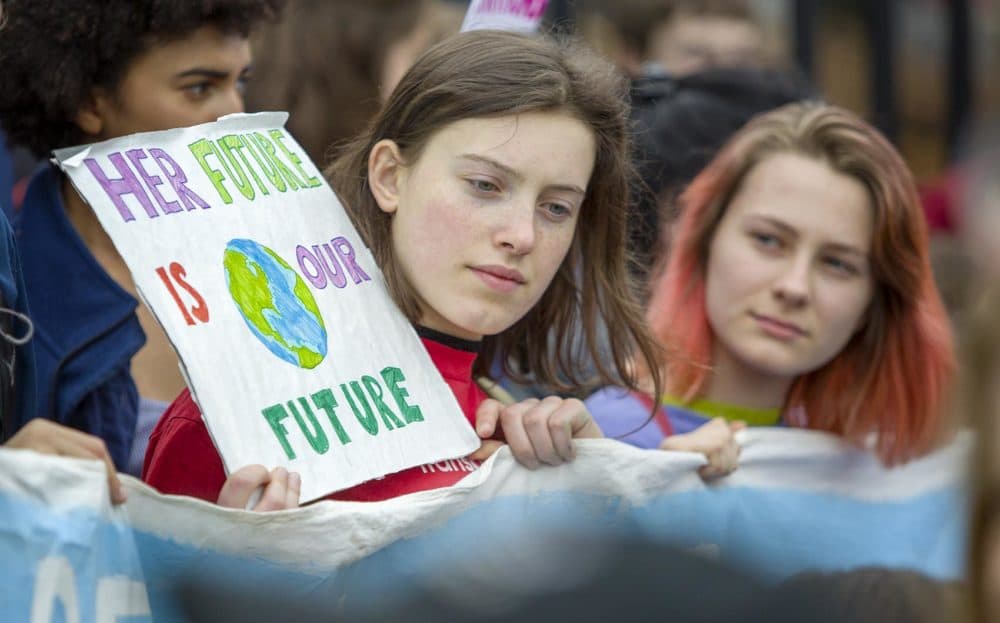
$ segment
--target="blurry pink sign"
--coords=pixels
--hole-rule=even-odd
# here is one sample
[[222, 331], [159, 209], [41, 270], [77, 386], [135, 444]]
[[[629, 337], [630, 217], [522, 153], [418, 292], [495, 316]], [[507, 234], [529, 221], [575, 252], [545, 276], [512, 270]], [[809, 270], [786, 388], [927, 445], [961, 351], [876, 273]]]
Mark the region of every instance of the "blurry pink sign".
[[536, 31], [548, 4], [548, 0], [472, 0], [464, 20], [461, 30], [466, 31], [482, 29], [494, 29], [530, 33]]

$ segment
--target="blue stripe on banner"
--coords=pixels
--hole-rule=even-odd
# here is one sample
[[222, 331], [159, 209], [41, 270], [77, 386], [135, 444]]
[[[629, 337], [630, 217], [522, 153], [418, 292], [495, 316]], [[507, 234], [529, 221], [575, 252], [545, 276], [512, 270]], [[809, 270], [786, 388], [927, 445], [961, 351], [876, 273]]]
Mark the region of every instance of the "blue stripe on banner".
[[0, 620], [136, 623], [140, 621], [181, 621], [187, 618], [178, 599], [238, 599], [251, 596], [283, 604], [336, 604], [340, 612], [362, 612], [373, 603], [388, 609], [427, 587], [420, 583], [443, 570], [463, 578], [479, 573], [490, 586], [498, 576], [530, 586], [569, 579], [602, 562], [598, 552], [574, 552], [570, 564], [551, 541], [558, 535], [637, 536], [651, 543], [670, 543], [753, 569], [758, 579], [773, 583], [805, 570], [836, 571], [872, 565], [912, 569], [943, 580], [962, 578], [967, 537], [966, 493], [962, 473], [968, 452], [963, 445], [890, 471], [855, 450], [838, 450], [830, 439], [802, 433], [765, 434], [745, 448], [746, 465], [726, 480], [707, 486], [695, 475], [699, 457], [625, 448], [612, 442], [582, 446], [575, 464], [531, 473], [515, 464], [508, 453], [498, 456], [458, 486], [373, 504], [324, 502], [295, 511], [267, 515], [227, 510], [191, 500], [159, 495], [128, 478], [129, 502], [124, 508], [109, 508], [102, 465], [0, 450]]

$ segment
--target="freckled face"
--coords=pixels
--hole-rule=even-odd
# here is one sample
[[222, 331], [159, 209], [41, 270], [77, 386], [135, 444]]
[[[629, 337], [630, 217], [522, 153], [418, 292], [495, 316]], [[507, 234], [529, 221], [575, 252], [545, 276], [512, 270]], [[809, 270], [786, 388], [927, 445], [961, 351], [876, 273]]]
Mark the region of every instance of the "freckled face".
[[838, 172], [824, 162], [792, 153], [771, 156], [750, 170], [721, 219], [710, 245], [706, 279], [706, 306], [715, 338], [714, 362], [719, 369], [746, 367], [757, 373], [791, 379], [821, 367], [834, 358], [862, 326], [873, 295], [874, 284], [869, 261], [873, 232], [873, 210], [867, 191], [858, 180]]
[[398, 205], [393, 208], [392, 238], [397, 259], [419, 302], [422, 325], [460, 338], [477, 339], [504, 331], [525, 315], [542, 297], [570, 248], [596, 156], [596, 141], [589, 127], [576, 118], [560, 112], [536, 112], [513, 116], [466, 119], [450, 124], [433, 135], [416, 161], [404, 168], [400, 177]]
[[97, 112], [100, 122], [99, 128], [82, 128], [99, 139], [108, 139], [132, 133], [184, 127], [212, 121], [223, 115], [244, 111], [243, 92], [250, 72], [251, 54], [249, 40], [237, 35], [224, 35], [213, 27], [204, 26], [183, 39], [154, 44], [132, 62], [113, 96], [98, 95]]

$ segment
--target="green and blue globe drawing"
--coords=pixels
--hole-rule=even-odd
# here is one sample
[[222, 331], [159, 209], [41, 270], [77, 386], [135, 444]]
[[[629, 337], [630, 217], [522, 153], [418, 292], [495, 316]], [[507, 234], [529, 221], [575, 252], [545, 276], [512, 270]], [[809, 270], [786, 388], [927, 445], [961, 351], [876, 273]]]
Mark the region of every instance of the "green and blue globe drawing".
[[227, 286], [238, 310], [252, 333], [277, 357], [302, 368], [312, 369], [322, 362], [327, 353], [327, 334], [323, 320], [311, 291], [298, 273], [280, 257], [267, 247], [248, 239], [233, 239], [226, 246], [223, 259]]

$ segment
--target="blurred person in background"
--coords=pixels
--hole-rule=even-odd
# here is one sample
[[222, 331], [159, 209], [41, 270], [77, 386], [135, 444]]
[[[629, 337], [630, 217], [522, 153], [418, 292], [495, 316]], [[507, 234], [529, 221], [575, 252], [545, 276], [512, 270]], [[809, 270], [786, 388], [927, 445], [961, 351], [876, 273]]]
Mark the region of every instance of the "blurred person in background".
[[977, 620], [984, 623], [1000, 620], [1000, 178], [995, 174], [1000, 156], [1000, 125], [980, 131], [981, 139], [972, 151], [965, 168], [960, 238], [971, 269], [964, 279], [967, 299], [961, 321], [963, 364], [960, 377], [962, 381], [959, 405], [966, 422], [975, 432], [977, 445], [972, 465], [971, 523], [969, 545], [969, 583]]
[[712, 67], [727, 66], [764, 66], [772, 63], [765, 51], [763, 30], [748, 0], [586, 0], [579, 5], [578, 30], [598, 50], [610, 58], [630, 77], [665, 74], [678, 77]]
[[[0, 41], [0, 120], [11, 144], [25, 146], [41, 159], [54, 149], [114, 138], [129, 134], [193, 125], [243, 110], [243, 89], [251, 70], [249, 32], [257, 23], [276, 17], [285, 0], [206, 0], [198, 2], [164, 3], [152, 0], [54, 0], [46, 2], [8, 0], [5, 4], [6, 21]], [[25, 289], [32, 311], [37, 374], [37, 411], [23, 416], [45, 418], [100, 437], [119, 470], [139, 474], [148, 435], [170, 400], [185, 387], [175, 353], [166, 335], [144, 304], [139, 304], [130, 272], [94, 213], [55, 166], [45, 162], [34, 175], [13, 223], [23, 262]], [[27, 422], [13, 422], [9, 435]]]
[[376, 113], [401, 77], [421, 53], [447, 36], [458, 32], [465, 8], [457, 3], [440, 0], [297, 0], [288, 7], [281, 22], [264, 27], [254, 41], [255, 59], [254, 79], [247, 91], [248, 110], [282, 110], [290, 113], [286, 127], [321, 169], [328, 161], [332, 147], [358, 134]]
[[662, 228], [670, 228], [678, 216], [677, 198], [701, 170], [708, 165], [728, 139], [755, 116], [793, 102], [813, 98], [814, 92], [797, 74], [771, 69], [726, 67], [705, 69], [676, 79], [668, 76], [645, 77], [633, 82], [632, 94], [636, 163], [643, 185], [636, 193], [635, 215], [630, 219], [631, 241], [635, 257], [635, 266], [644, 277], [665, 249], [657, 246], [669, 244], [670, 234]]
[[[681, 214], [664, 270], [655, 279], [646, 317], [669, 357], [663, 370], [668, 394], [648, 397], [608, 387], [587, 399], [587, 406], [607, 436], [618, 436], [637, 447], [702, 452], [710, 460], [702, 475], [718, 477], [736, 468], [739, 451], [733, 435], [747, 424], [795, 426], [834, 433], [862, 447], [874, 436], [873, 452], [888, 466], [930, 453], [945, 439], [951, 427], [945, 411], [954, 369], [951, 330], [930, 271], [926, 226], [911, 173], [893, 147], [876, 130], [856, 116], [838, 108], [814, 103], [789, 105], [760, 116], [739, 131], [681, 195]], [[656, 417], [649, 419], [651, 402], [661, 405]]]
[[1000, 287], [995, 279], [984, 291], [980, 291], [976, 307], [969, 315], [965, 324], [964, 355], [962, 374], [962, 411], [977, 434], [977, 444], [971, 472], [972, 481], [971, 522], [969, 545], [969, 582], [978, 621], [985, 623], [1000, 620]]

